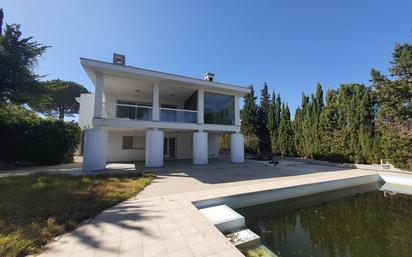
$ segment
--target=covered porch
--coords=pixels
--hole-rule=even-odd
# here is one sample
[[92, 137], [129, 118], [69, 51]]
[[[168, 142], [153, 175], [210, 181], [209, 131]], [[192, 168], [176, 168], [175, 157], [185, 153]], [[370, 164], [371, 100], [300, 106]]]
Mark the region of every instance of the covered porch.
[[220, 135], [228, 133], [227, 131], [210, 131], [187, 129], [147, 128], [140, 128], [132, 129], [113, 127], [106, 128], [99, 128], [89, 129], [85, 131], [84, 164], [83, 171], [105, 170], [107, 163], [136, 163], [136, 168], [143, 169], [164, 168], [201, 166], [209, 164], [221, 166], [223, 160], [226, 164], [235, 163], [242, 163], [244, 160], [243, 135], [235, 132], [231, 136], [231, 141], [232, 149], [230, 153], [220, 157], [220, 143], [219, 141]]

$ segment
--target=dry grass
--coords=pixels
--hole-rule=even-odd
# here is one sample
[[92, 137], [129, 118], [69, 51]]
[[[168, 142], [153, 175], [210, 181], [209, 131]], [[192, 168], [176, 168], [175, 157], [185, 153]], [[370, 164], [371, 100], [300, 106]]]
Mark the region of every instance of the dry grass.
[[122, 175], [77, 176], [57, 175], [42, 175], [24, 176], [0, 178], [0, 257], [22, 256], [41, 252], [45, 245], [55, 237], [63, 233], [75, 229], [82, 221], [92, 218], [104, 210], [135, 195], [151, 182], [153, 175], [144, 176], [132, 174]]

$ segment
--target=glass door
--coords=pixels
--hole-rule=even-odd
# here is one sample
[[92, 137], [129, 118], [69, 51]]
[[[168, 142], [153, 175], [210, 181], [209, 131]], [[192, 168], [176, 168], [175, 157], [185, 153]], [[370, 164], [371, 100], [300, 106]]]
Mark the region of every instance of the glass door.
[[176, 138], [172, 137], [165, 137], [164, 140], [164, 158], [167, 159], [176, 159]]

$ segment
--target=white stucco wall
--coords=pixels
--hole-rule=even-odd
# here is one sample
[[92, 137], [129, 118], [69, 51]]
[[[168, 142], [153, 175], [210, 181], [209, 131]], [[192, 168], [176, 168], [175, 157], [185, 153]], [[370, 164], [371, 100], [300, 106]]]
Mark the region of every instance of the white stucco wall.
[[80, 104], [79, 113], [79, 126], [83, 129], [88, 128], [92, 128], [92, 121], [94, 110], [94, 94], [81, 94], [78, 100]]
[[[144, 131], [139, 132], [135, 131], [109, 131], [108, 137], [107, 162], [117, 162], [140, 161], [145, 161], [145, 135], [146, 135]], [[176, 137], [176, 159], [192, 159], [192, 133], [167, 133], [167, 132], [163, 135], [166, 137]], [[143, 149], [122, 149], [122, 136], [139, 136], [143, 140], [138, 144], [144, 146]]]
[[[145, 147], [142, 149], [122, 149], [122, 136], [140, 136], [144, 140], [145, 136], [145, 132], [125, 131], [109, 131], [108, 139], [107, 162], [119, 162], [132, 161], [145, 160]], [[143, 147], [145, 144], [145, 140], [142, 143]]]

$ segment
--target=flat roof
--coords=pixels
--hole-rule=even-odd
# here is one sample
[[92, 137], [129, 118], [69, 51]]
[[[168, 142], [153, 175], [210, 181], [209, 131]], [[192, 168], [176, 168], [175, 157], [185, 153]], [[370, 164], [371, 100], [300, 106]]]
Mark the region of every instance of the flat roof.
[[121, 75], [135, 77], [144, 77], [156, 80], [168, 80], [180, 82], [182, 83], [196, 85], [201, 87], [217, 89], [222, 89], [243, 96], [251, 92], [248, 87], [229, 84], [212, 81], [206, 81], [201, 79], [179, 75], [140, 68], [132, 66], [124, 65], [120, 65], [109, 62], [102, 61], [85, 58], [80, 57], [81, 64], [93, 82], [95, 84], [96, 73], [108, 74], [113, 75]]

